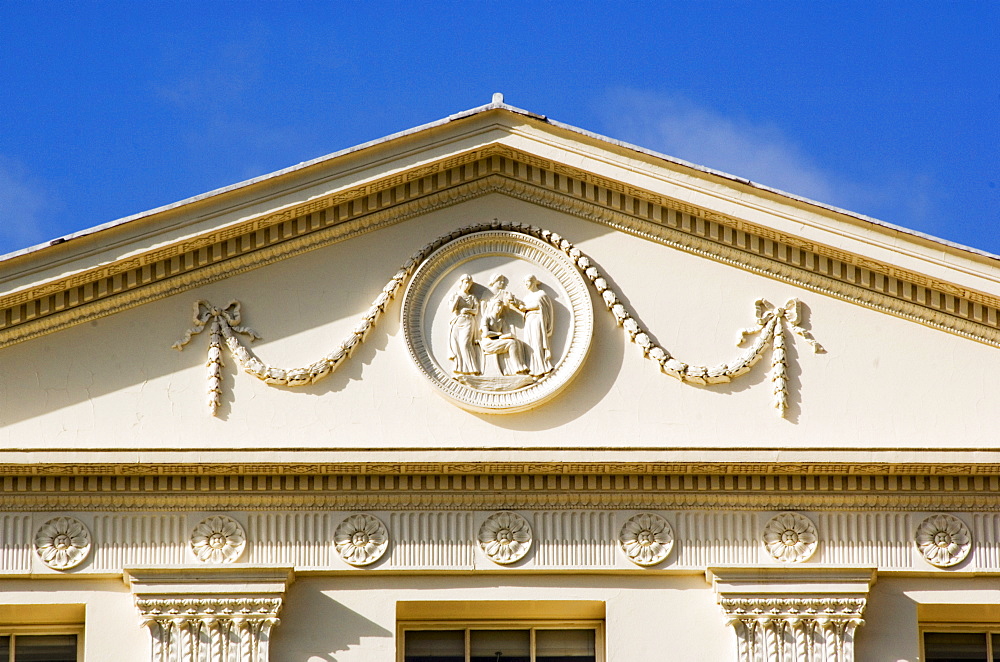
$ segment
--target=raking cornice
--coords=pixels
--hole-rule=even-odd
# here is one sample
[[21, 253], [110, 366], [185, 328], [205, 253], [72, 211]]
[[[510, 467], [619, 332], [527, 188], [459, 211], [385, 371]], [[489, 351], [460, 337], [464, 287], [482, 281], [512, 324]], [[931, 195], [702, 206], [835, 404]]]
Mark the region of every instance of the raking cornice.
[[0, 348], [184, 291], [490, 193], [503, 194], [610, 226], [678, 249], [995, 346], [1000, 346], [1000, 297], [812, 241], [644, 189], [497, 142], [246, 219], [73, 274], [36, 283], [0, 297]]

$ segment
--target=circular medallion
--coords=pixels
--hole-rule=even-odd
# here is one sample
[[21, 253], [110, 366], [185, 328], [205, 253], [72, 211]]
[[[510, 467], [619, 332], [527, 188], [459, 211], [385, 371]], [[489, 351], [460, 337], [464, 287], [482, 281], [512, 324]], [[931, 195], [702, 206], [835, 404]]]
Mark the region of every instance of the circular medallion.
[[946, 514], [938, 514], [926, 518], [918, 526], [915, 537], [915, 543], [922, 556], [928, 563], [937, 567], [950, 567], [963, 561], [970, 552], [972, 545], [972, 535], [966, 524], [956, 517]]
[[382, 522], [376, 517], [366, 514], [357, 514], [344, 519], [338, 526], [334, 535], [334, 542], [337, 550], [342, 559], [347, 563], [354, 566], [364, 566], [373, 563], [383, 556], [387, 548], [389, 539], [387, 530]]
[[56, 570], [67, 570], [76, 566], [85, 560], [91, 550], [91, 536], [86, 526], [79, 520], [73, 517], [57, 517], [47, 521], [38, 528], [34, 540], [35, 552], [45, 565]]
[[658, 564], [668, 557], [674, 542], [674, 535], [671, 527], [665, 519], [653, 513], [644, 513], [633, 516], [624, 523], [619, 535], [619, 544], [630, 561], [641, 566], [650, 566]]
[[593, 332], [593, 310], [586, 283], [569, 257], [541, 241], [520, 233], [504, 231], [484, 231], [463, 236], [436, 250], [417, 268], [403, 298], [402, 323], [407, 346], [418, 367], [446, 397], [468, 410], [484, 413], [510, 413], [528, 410], [551, 398], [571, 381], [587, 357]]
[[246, 546], [246, 534], [241, 524], [235, 520], [224, 515], [206, 517], [197, 524], [190, 534], [189, 545], [196, 558], [203, 563], [217, 564], [235, 562], [242, 554]]
[[517, 562], [527, 554], [531, 546], [532, 540], [532, 529], [525, 519], [516, 513], [505, 511], [500, 511], [487, 518], [481, 526], [478, 535], [480, 546], [486, 555], [494, 562], [501, 565], [507, 565]]
[[818, 532], [813, 522], [806, 517], [796, 512], [787, 512], [775, 516], [766, 523], [762, 537], [766, 549], [776, 560], [784, 562], [802, 562], [811, 557], [816, 550], [818, 542]]

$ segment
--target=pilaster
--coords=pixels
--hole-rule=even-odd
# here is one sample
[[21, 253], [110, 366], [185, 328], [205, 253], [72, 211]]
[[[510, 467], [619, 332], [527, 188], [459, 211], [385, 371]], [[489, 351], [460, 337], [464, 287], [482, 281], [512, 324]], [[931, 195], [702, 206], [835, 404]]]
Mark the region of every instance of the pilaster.
[[292, 568], [233, 566], [215, 567], [173, 567], [125, 569], [125, 579], [132, 591], [143, 624], [149, 627], [152, 639], [151, 662], [268, 662], [271, 631], [278, 623], [285, 592], [294, 577]]
[[871, 568], [819, 567], [800, 568], [780, 567], [727, 567], [707, 569], [706, 575], [716, 591], [719, 604], [736, 633], [738, 662], [854, 662], [854, 639], [857, 628], [864, 623], [862, 618], [870, 588], [875, 579], [875, 570]]

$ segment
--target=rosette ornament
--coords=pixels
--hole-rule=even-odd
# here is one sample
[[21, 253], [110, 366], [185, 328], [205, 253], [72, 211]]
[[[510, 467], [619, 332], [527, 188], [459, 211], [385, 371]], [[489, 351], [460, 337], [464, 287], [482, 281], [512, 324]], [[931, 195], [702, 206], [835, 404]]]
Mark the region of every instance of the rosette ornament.
[[763, 533], [763, 541], [767, 550], [776, 560], [784, 562], [802, 562], [811, 557], [817, 548], [818, 537], [815, 525], [806, 517], [798, 513], [790, 512], [776, 515], [765, 525]]
[[619, 536], [619, 544], [630, 561], [641, 566], [650, 566], [655, 565], [665, 560], [670, 553], [674, 542], [674, 537], [672, 529], [667, 521], [658, 515], [651, 513], [644, 513], [633, 516], [624, 523]]
[[532, 532], [529, 524], [524, 518], [514, 512], [502, 511], [488, 517], [479, 529], [478, 540], [483, 551], [493, 562], [504, 565], [514, 563], [523, 558], [529, 550], [532, 542]]
[[34, 540], [35, 552], [44, 564], [55, 570], [67, 570], [80, 564], [89, 554], [91, 547], [91, 539], [90, 534], [85, 525], [77, 519], [72, 517], [58, 517], [49, 520], [40, 526], [36, 533]]
[[235, 520], [227, 516], [211, 516], [201, 521], [193, 530], [190, 539], [190, 546], [196, 558], [201, 562], [214, 564], [234, 562], [240, 557], [246, 547], [246, 535], [242, 526]]
[[923, 520], [917, 528], [915, 539], [916, 546], [925, 560], [930, 564], [936, 567], [947, 567], [955, 565], [964, 560], [970, 552], [972, 544], [972, 536], [967, 526], [959, 518], [945, 514], [940, 514], [931, 516]]
[[354, 566], [364, 566], [373, 563], [382, 557], [388, 546], [389, 537], [386, 527], [378, 518], [367, 514], [358, 514], [347, 518], [340, 523], [334, 533], [334, 542], [337, 550], [342, 559], [347, 563]]

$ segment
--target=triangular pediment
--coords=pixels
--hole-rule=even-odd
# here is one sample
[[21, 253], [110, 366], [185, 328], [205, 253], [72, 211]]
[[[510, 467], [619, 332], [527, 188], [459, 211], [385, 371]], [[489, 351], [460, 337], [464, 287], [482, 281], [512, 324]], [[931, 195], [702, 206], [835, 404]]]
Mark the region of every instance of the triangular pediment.
[[676, 248], [988, 342], [1000, 343], [996, 320], [1000, 298], [993, 294], [1000, 271], [991, 257], [668, 158], [557, 125], [503, 106], [422, 128], [115, 223], [8, 259], [1, 305], [0, 347], [128, 306], [193, 287], [238, 269], [247, 270], [493, 192], [566, 212]]
[[[97, 414], [86, 443], [95, 448], [142, 448], [144, 384], [157, 383], [188, 406], [205, 386], [191, 377], [217, 322], [224, 327], [209, 358], [209, 396], [216, 422], [246, 441], [236, 448], [299, 447], [378, 447], [451, 447], [469, 453], [491, 435], [490, 448], [530, 447], [542, 458], [548, 449], [586, 448], [595, 453], [609, 445], [650, 449], [649, 460], [698, 460], [702, 449], [781, 448], [796, 453], [803, 432], [812, 445], [853, 453], [864, 443], [858, 429], [837, 430], [839, 394], [856, 378], [871, 390], [858, 403], [881, 397], [886, 404], [861, 429], [877, 430], [883, 448], [900, 447], [918, 429], [933, 437], [913, 447], [974, 447], [986, 435], [985, 421], [971, 421], [959, 438], [944, 440], [948, 417], [963, 414], [962, 369], [983, 364], [1000, 342], [1000, 271], [994, 258], [584, 132], [501, 104], [493, 105], [142, 215], [7, 258], [1, 300], [0, 351], [11, 351], [15, 375], [26, 372], [43, 342], [63, 358], [82, 350], [81, 369], [92, 374], [111, 364], [130, 376], [96, 377], [98, 396], [114, 409], [129, 401], [138, 412], [134, 433], [120, 432], [103, 441]], [[456, 414], [413, 369], [400, 299], [425, 260], [459, 240], [487, 230], [509, 234], [511, 256], [533, 242], [570, 260], [596, 309], [595, 344], [579, 374], [566, 379], [566, 394], [525, 401], [504, 418], [477, 404]], [[66, 365], [60, 388], [72, 394], [10, 411], [8, 432], [47, 428], [45, 411], [80, 408], [89, 390]], [[157, 354], [182, 337], [194, 306], [195, 338], [182, 354], [142, 358], [141, 325], [170, 330], [170, 342], [151, 332]], [[314, 418], [337, 442], [293, 422], [274, 440], [260, 429], [265, 415]], [[944, 411], [940, 417], [925, 411], [900, 426], [897, 412], [920, 391]], [[195, 441], [169, 433], [151, 444], [159, 449], [191, 448]], [[116, 333], [128, 336], [113, 360], [93, 357]], [[913, 385], [934, 365], [944, 374], [921, 391]], [[953, 372], [939, 365], [939, 347], [958, 354]], [[197, 426], [206, 413], [201, 405], [179, 416]], [[680, 392], [655, 381], [664, 375], [694, 388]], [[182, 405], [159, 403], [150, 418], [163, 418]], [[764, 438], [741, 439], [745, 427], [763, 426]], [[88, 331], [107, 317], [112, 336]], [[407, 376], [387, 399], [386, 391], [405, 369]], [[488, 294], [486, 266], [475, 285]], [[741, 348], [730, 344], [742, 330], [749, 338]], [[817, 375], [845, 360], [852, 367]], [[256, 345], [243, 326], [266, 337]], [[697, 430], [674, 427], [685, 417]], [[606, 412], [626, 412], [624, 425]], [[456, 279], [450, 266], [436, 277]], [[318, 386], [335, 369], [344, 374]], [[575, 284], [559, 290], [567, 301]], [[247, 387], [245, 372], [261, 383]]]

